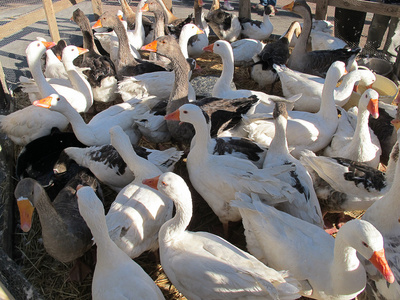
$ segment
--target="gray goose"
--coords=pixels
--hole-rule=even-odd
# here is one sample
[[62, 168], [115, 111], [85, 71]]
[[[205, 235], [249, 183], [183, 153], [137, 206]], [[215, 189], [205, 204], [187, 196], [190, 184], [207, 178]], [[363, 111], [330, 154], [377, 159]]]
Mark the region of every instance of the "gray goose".
[[131, 53], [127, 34], [124, 28], [122, 23], [115, 14], [109, 12], [105, 12], [98, 20], [96, 24], [92, 26], [92, 28], [107, 27], [113, 29], [117, 35], [119, 42], [118, 58], [118, 62], [116, 66], [117, 78], [118, 80], [122, 80], [126, 76], [133, 76], [149, 72], [166, 71], [166, 68], [156, 63], [145, 60], [139, 59], [135, 59]]
[[354, 49], [319, 50], [317, 51], [307, 51], [307, 45], [312, 25], [312, 19], [311, 10], [305, 0], [297, 0], [281, 8], [294, 12], [302, 17], [304, 21], [302, 31], [298, 40], [288, 60], [287, 65], [290, 69], [318, 76], [325, 77], [327, 71], [333, 62], [338, 61], [343, 61], [348, 66], [353, 62], [356, 56], [361, 50], [359, 47]]

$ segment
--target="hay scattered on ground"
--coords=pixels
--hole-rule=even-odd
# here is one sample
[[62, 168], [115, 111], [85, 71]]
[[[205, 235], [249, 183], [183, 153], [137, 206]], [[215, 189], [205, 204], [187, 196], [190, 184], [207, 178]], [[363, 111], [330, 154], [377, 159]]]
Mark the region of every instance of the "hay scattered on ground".
[[[80, 283], [68, 280], [73, 263], [62, 264], [48, 255], [43, 246], [39, 218], [35, 212], [32, 227], [29, 233], [23, 233], [17, 223], [15, 235], [15, 248], [16, 260], [26, 277], [46, 299], [54, 299], [61, 300], [78, 299], [82, 300], [91, 299], [91, 290], [92, 272]], [[184, 178], [192, 192], [194, 214], [188, 230], [211, 232], [222, 236], [223, 228], [218, 219], [207, 204], [191, 186], [186, 169], [185, 161], [181, 160], [175, 167], [175, 172]], [[170, 282], [163, 271], [158, 259], [154, 253], [145, 253], [135, 260], [153, 279], [160, 288], [167, 300], [186, 299]], [[220, 75], [222, 70], [221, 58], [216, 54], [212, 53], [205, 53], [195, 61], [202, 67], [202, 73], [193, 73], [194, 77], [201, 75]], [[249, 70], [244, 68], [235, 68], [235, 74], [234, 81], [238, 89], [260, 90], [257, 85], [250, 77]], [[230, 232], [229, 241], [245, 250], [246, 246], [243, 227], [240, 221], [230, 225]], [[82, 259], [93, 271], [95, 266], [95, 245]], [[16, 104], [16, 110], [31, 103], [19, 90], [14, 95], [18, 100]], [[104, 198], [112, 201], [115, 197], [116, 193], [103, 185]], [[273, 94], [282, 96], [281, 84], [277, 83], [273, 90]], [[142, 140], [140, 145], [150, 148], [157, 148], [155, 145]], [[168, 148], [176, 145], [169, 143], [161, 146]], [[15, 219], [19, 220], [18, 210], [15, 209]], [[271, 86], [267, 86], [263, 91], [269, 93]], [[17, 157], [20, 149], [16, 149]], [[360, 215], [355, 213], [355, 217]]]

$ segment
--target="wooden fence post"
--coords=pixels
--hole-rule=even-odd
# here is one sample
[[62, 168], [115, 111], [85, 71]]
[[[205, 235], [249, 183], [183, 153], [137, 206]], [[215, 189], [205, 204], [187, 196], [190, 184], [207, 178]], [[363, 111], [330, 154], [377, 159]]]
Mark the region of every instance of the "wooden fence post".
[[53, 6], [52, 1], [53, 0], [42, 0], [45, 13], [48, 24], [51, 37], [52, 37], [52, 41], [56, 43], [60, 40], [60, 37]]
[[101, 15], [103, 14], [102, 1], [100, 0], [92, 0], [92, 7], [95, 19], [96, 20], [98, 20]]

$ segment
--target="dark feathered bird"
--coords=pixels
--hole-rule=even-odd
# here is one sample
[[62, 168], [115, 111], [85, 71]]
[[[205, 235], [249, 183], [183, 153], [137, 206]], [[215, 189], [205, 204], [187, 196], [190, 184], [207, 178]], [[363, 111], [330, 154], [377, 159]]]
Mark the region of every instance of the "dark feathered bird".
[[307, 51], [307, 44], [310, 34], [312, 26], [312, 19], [311, 10], [305, 0], [298, 0], [282, 7], [285, 9], [293, 12], [304, 18], [302, 32], [288, 60], [287, 65], [290, 69], [298, 71], [323, 77], [325, 77], [327, 71], [333, 62], [338, 61], [343, 61], [348, 66], [352, 63], [357, 55], [361, 50], [361, 48], [351, 49], [322, 50], [314, 51]]

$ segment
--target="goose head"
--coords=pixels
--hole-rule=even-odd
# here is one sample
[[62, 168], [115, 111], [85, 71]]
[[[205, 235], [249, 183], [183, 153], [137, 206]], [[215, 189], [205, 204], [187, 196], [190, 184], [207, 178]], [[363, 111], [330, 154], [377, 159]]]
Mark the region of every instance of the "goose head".
[[88, 52], [90, 50], [72, 45], [68, 45], [70, 46], [65, 47], [62, 52], [62, 60], [66, 62], [70, 62], [72, 63], [74, 59], [78, 57], [80, 55]]
[[30, 178], [23, 178], [17, 185], [14, 191], [14, 195], [16, 199], [20, 214], [20, 218], [21, 228], [24, 232], [28, 232], [31, 227], [34, 208], [36, 204], [43, 195], [44, 191], [40, 184], [34, 180]]
[[119, 24], [119, 23], [123, 24], [122, 23], [119, 17], [113, 13], [109, 11], [108, 11], [103, 14], [100, 17], [97, 21], [92, 27], [92, 29], [96, 29], [98, 28], [105, 27], [113, 29], [117, 27]]
[[334, 61], [336, 62], [332, 63], [327, 72], [325, 83], [331, 81], [337, 83], [338, 80], [348, 73], [347, 69], [346, 71], [346, 66], [344, 62], [340, 61]]
[[51, 95], [42, 99], [34, 101], [33, 104], [35, 106], [49, 109], [54, 111], [58, 111], [59, 112], [64, 111], [72, 107], [69, 103], [63, 96], [56, 94], [51, 94]]
[[359, 111], [363, 111], [368, 110], [372, 117], [376, 119], [379, 117], [379, 113], [378, 102], [379, 95], [375, 90], [371, 89], [367, 89], [360, 97], [358, 107], [359, 107]]
[[231, 57], [233, 62], [233, 52], [232, 47], [229, 42], [228, 42], [224, 40], [218, 40], [218, 41], [203, 48], [204, 51], [208, 52], [212, 52], [217, 54], [221, 56], [222, 57]]
[[304, 19], [306, 16], [310, 16], [311, 19], [311, 10], [309, 6], [306, 2], [305, 0], [296, 0], [282, 7], [282, 9], [293, 12], [303, 17]]
[[166, 172], [156, 177], [148, 179], [143, 180], [142, 183], [148, 186], [161, 192], [167, 196], [175, 201], [181, 198], [183, 193], [190, 195], [190, 191], [186, 183], [183, 178], [176, 174], [172, 172]]
[[157, 0], [147, 0], [146, 2], [141, 9], [142, 12], [162, 12], [163, 10], [160, 4]]
[[348, 245], [352, 247], [361, 255], [372, 263], [376, 267], [389, 283], [393, 283], [395, 279], [386, 259], [384, 249], [383, 238], [380, 232], [370, 223], [363, 220], [356, 219], [346, 223], [344, 227], [338, 232], [337, 238], [345, 240]]
[[32, 42], [27, 46], [26, 51], [26, 56], [28, 61], [28, 65], [31, 62], [36, 61], [40, 61], [41, 56], [49, 49], [57, 45], [53, 42], [48, 42], [43, 39], [39, 39], [41, 40], [36, 40]]
[[[357, 92], [360, 83], [368, 89], [373, 87], [372, 86], [376, 80], [376, 76], [371, 70], [367, 69], [358, 69], [354, 71], [358, 73], [359, 80], [355, 83], [354, 87], [354, 91]], [[349, 73], [349, 74], [350, 75], [352, 72]]]
[[193, 124], [197, 124], [204, 121], [208, 124], [210, 124], [209, 116], [198, 106], [193, 104], [188, 103], [181, 106], [180, 108], [173, 112], [165, 116], [165, 120], [171, 120], [185, 122]]
[[142, 46], [141, 49], [146, 51], [155, 52], [172, 60], [174, 58], [178, 55], [179, 55], [178, 52], [184, 59], [184, 57], [178, 43], [174, 37], [172, 36], [161, 36], [149, 44]]
[[87, 186], [78, 185], [77, 190], [77, 199], [79, 211], [81, 215], [87, 223], [90, 220], [95, 220], [99, 218], [96, 216], [104, 215], [105, 212], [103, 204], [97, 196], [94, 191], [91, 187]]
[[202, 34], [205, 32], [199, 28], [199, 27], [194, 24], [190, 23], [186, 24], [185, 24], [182, 29], [181, 34], [180, 36], [184, 35], [188, 40], [188, 38], [197, 34]]

